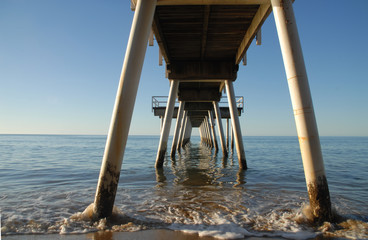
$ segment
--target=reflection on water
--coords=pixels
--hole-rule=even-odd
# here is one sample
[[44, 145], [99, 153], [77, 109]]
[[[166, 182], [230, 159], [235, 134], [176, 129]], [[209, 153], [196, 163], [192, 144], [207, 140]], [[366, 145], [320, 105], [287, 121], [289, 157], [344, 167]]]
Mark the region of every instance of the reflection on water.
[[[236, 177], [234, 187], [238, 187], [246, 183], [245, 177], [246, 171], [239, 168], [236, 172], [235, 169], [239, 167], [234, 166], [234, 155], [232, 154], [228, 157], [220, 156], [214, 151], [202, 145], [191, 145], [189, 144], [182, 153], [177, 158], [166, 159], [166, 161], [171, 161], [171, 171], [175, 177], [172, 179], [168, 179], [165, 175], [165, 169], [156, 169], [156, 179], [158, 183], [158, 186], [165, 186], [166, 181], [171, 181], [177, 185], [187, 186], [191, 187], [196, 186], [215, 186], [222, 185], [231, 179]], [[231, 171], [226, 171], [229, 162], [230, 163]], [[219, 157], [221, 160], [221, 164], [219, 164]], [[167, 172], [170, 169], [166, 169]]]

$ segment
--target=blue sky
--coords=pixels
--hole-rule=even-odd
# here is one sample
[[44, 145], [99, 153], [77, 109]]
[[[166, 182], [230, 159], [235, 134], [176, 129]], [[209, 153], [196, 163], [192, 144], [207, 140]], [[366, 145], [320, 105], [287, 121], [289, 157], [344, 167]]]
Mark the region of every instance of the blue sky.
[[[88, 0], [0, 0], [0, 134], [107, 134], [131, 24], [134, 12], [130, 11], [130, 1], [126, 0], [92, 1]], [[347, 1], [337, 0], [295, 0], [294, 8], [308, 74], [320, 136], [368, 136], [368, 75], [368, 13], [368, 0]], [[249, 65], [239, 67], [238, 78], [234, 84], [236, 95], [245, 96], [245, 112], [240, 119], [243, 135], [253, 136], [258, 135], [296, 135], [294, 120], [274, 19], [272, 13], [262, 27], [262, 46], [257, 46], [253, 42], [247, 54]], [[165, 78], [164, 67], [158, 66], [158, 50], [156, 42], [154, 48], [148, 46], [131, 126], [130, 134], [159, 134], [160, 121], [151, 113], [151, 96], [156, 95], [168, 95], [169, 83]]]

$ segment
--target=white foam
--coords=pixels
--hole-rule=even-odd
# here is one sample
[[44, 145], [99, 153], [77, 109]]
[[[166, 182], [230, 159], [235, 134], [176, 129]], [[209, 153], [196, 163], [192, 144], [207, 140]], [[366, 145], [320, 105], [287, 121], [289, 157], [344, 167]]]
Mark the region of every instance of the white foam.
[[[302, 225], [298, 224], [298, 221], [303, 217], [301, 212], [302, 208], [298, 209], [292, 210], [274, 210], [267, 214], [261, 214], [250, 210], [244, 211], [236, 211], [208, 213], [204, 215], [199, 213], [193, 213], [191, 223], [180, 221], [180, 216], [177, 215], [173, 223], [169, 229], [181, 231], [188, 233], [196, 233], [200, 236], [208, 236], [220, 239], [236, 239], [253, 236], [254, 237], [281, 237], [289, 239], [295, 239], [302, 240], [316, 237], [319, 233]], [[171, 214], [179, 211], [171, 209], [166, 213]]]

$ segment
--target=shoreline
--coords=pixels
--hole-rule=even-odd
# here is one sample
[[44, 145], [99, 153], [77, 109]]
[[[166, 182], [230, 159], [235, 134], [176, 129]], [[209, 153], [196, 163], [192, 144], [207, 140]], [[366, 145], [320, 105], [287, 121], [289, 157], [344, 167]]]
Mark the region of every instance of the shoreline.
[[[201, 237], [195, 233], [186, 233], [181, 231], [177, 231], [165, 229], [156, 229], [154, 230], [145, 230], [133, 232], [121, 232], [101, 231], [89, 233], [81, 234], [33, 234], [17, 235], [13, 235], [1, 236], [7, 240], [44, 240], [48, 239], [55, 240], [136, 240], [140, 239], [159, 240], [173, 240], [171, 239], [180, 240], [212, 240], [219, 239], [213, 237], [205, 236]], [[252, 240], [260, 240], [271, 239], [280, 240], [284, 238], [256, 237], [246, 237], [243, 239]]]

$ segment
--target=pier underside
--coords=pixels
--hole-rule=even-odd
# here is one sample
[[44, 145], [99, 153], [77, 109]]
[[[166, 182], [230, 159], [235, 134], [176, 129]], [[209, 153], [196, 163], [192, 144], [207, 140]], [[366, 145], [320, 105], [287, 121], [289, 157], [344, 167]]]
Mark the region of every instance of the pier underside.
[[[216, 120], [221, 149], [225, 158], [228, 153], [221, 118], [230, 119], [233, 132], [240, 169], [247, 169], [239, 117], [241, 113], [238, 106], [233, 85], [237, 77], [240, 62], [246, 63], [246, 53], [254, 37], [259, 45], [261, 42], [261, 28], [263, 23], [273, 10], [283, 57], [296, 123], [311, 206], [317, 221], [331, 220], [331, 209], [327, 183], [325, 176], [323, 161], [311, 97], [291, 0], [132, 0], [132, 9], [135, 9], [135, 13], [117, 95], [95, 199], [94, 213], [100, 218], [111, 215], [127, 139], [147, 43], [153, 44], [154, 36], [159, 47], [160, 54], [159, 65], [164, 58], [166, 75], [170, 82], [170, 88], [164, 112], [161, 108], [154, 109], [155, 115], [162, 116], [162, 127], [155, 168], [162, 168], [165, 159], [172, 118], [177, 118], [171, 154], [172, 158], [190, 138], [193, 127], [199, 127], [202, 141], [206, 142], [209, 146], [217, 149], [215, 125]], [[220, 106], [222, 94], [226, 92], [228, 106], [224, 107]], [[180, 106], [174, 107], [177, 99]]]

